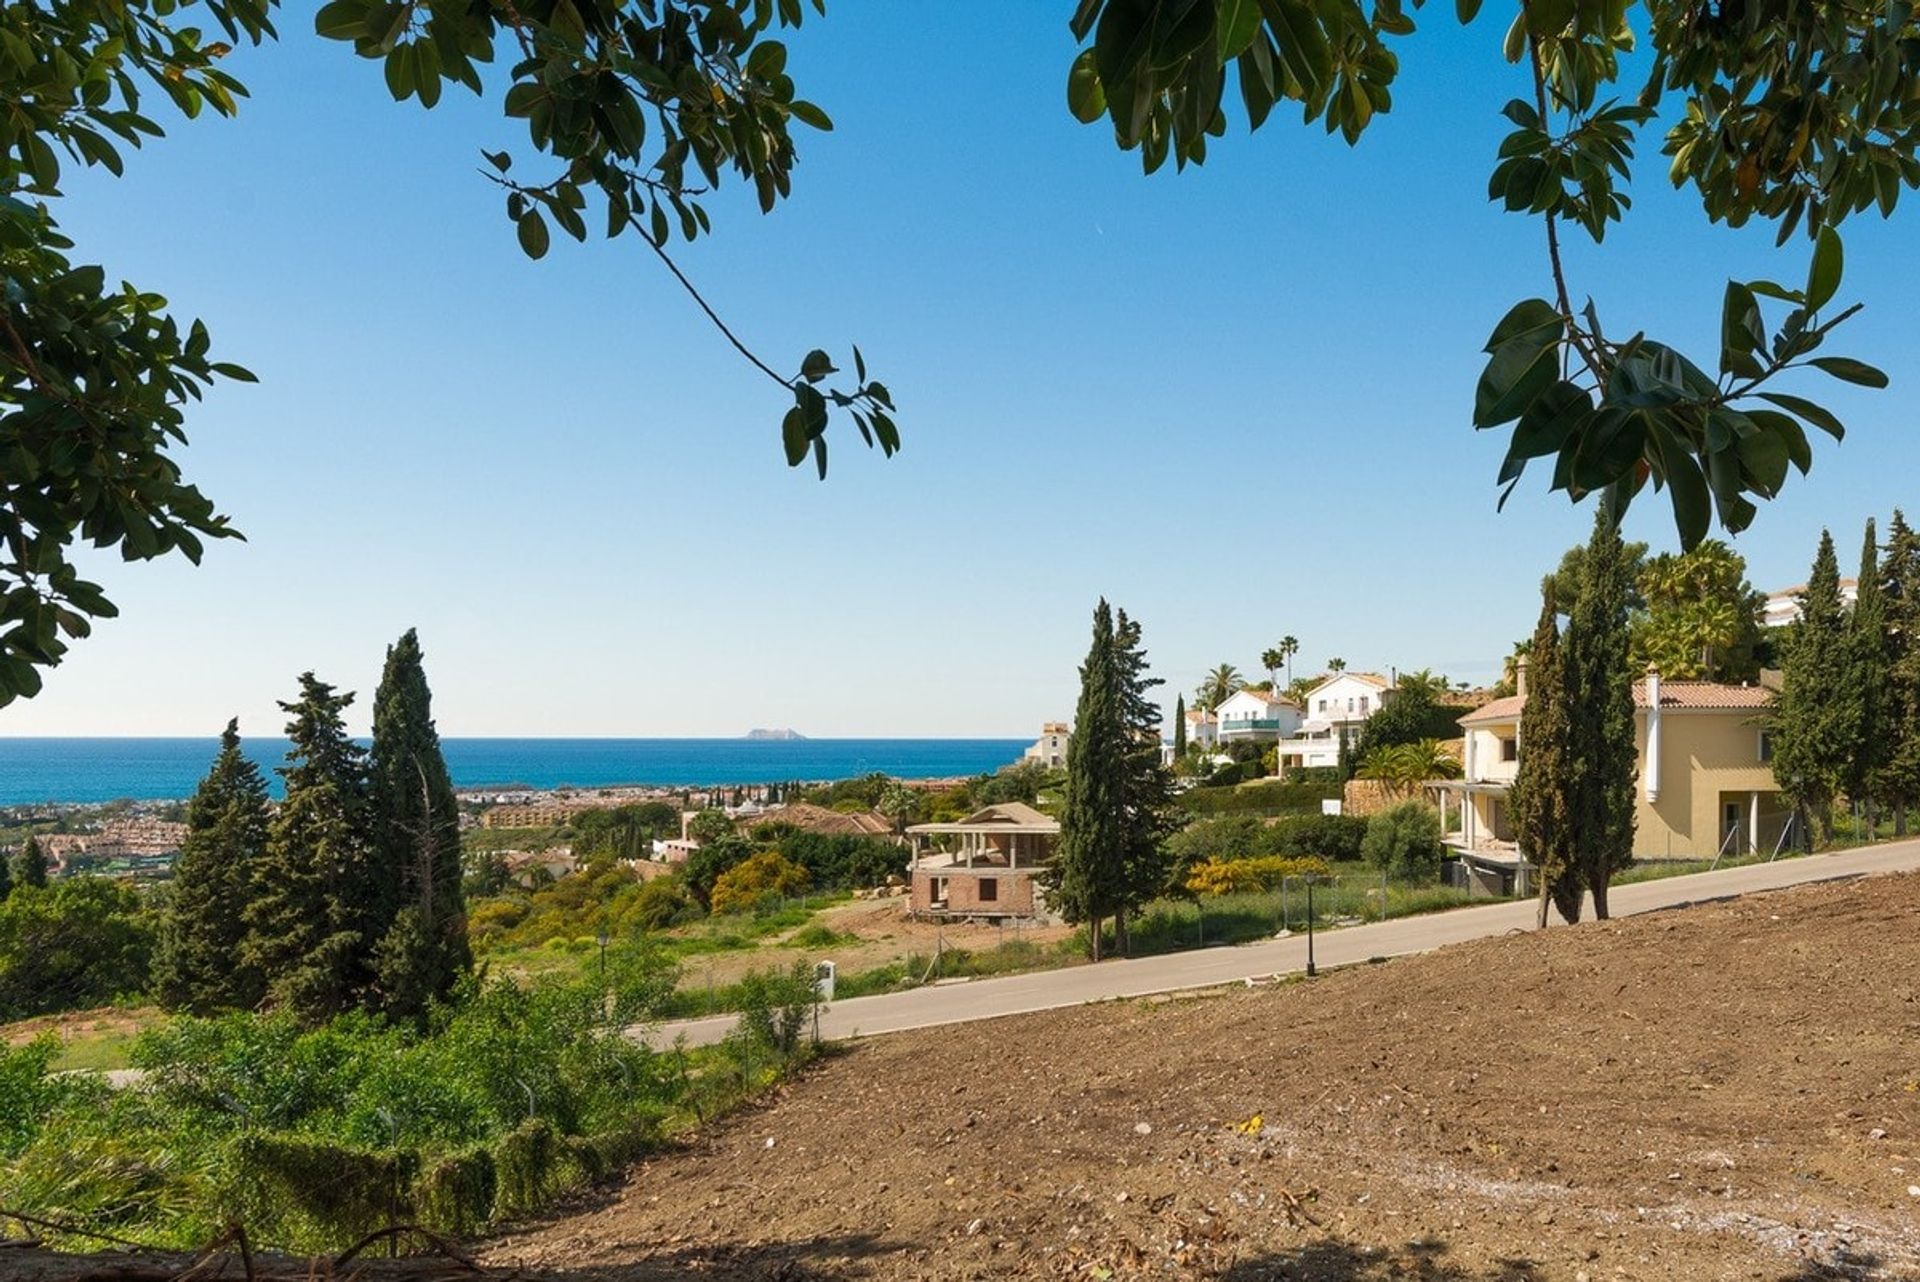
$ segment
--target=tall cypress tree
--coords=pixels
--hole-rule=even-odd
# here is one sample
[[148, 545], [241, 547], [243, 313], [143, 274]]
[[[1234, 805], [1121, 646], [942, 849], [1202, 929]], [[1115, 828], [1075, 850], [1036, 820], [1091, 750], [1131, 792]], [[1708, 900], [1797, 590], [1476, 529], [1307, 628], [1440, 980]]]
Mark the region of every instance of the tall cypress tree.
[[37, 836], [29, 835], [13, 857], [11, 872], [11, 883], [17, 887], [46, 888], [49, 878], [50, 862]]
[[187, 806], [187, 831], [176, 866], [171, 903], [158, 935], [153, 966], [153, 991], [163, 1007], [199, 1014], [257, 1006], [265, 994], [260, 972], [245, 960], [246, 927], [244, 917], [266, 849], [269, 815], [266, 784], [257, 766], [241, 752], [237, 719], [224, 730], [218, 755]]
[[1602, 501], [1585, 555], [1585, 571], [1572, 607], [1560, 652], [1566, 699], [1568, 761], [1567, 818], [1583, 879], [1593, 898], [1595, 917], [1609, 917], [1608, 892], [1612, 875], [1631, 863], [1635, 821], [1633, 793], [1638, 764], [1632, 696], [1629, 613], [1632, 587], [1627, 553], [1620, 536], [1611, 502]]
[[1177, 696], [1173, 732], [1173, 756], [1177, 760], [1185, 757], [1188, 748], [1186, 707], [1183, 694]]
[[1081, 688], [1068, 749], [1059, 845], [1054, 864], [1052, 902], [1067, 922], [1088, 924], [1092, 960], [1101, 960], [1103, 923], [1115, 911], [1117, 886], [1130, 833], [1126, 815], [1127, 748], [1122, 677], [1115, 662], [1114, 623], [1109, 604], [1102, 597], [1095, 610], [1091, 646], [1080, 670]]
[[1516, 777], [1508, 796], [1520, 852], [1537, 867], [1541, 885], [1537, 925], [1546, 927], [1550, 903], [1568, 923], [1578, 922], [1586, 892], [1568, 814], [1569, 779], [1568, 708], [1561, 662], [1559, 629], [1551, 578], [1542, 587], [1543, 606], [1527, 652], [1526, 695], [1519, 726], [1519, 758]]
[[1848, 670], [1852, 707], [1856, 715], [1852, 750], [1842, 777], [1842, 785], [1849, 800], [1860, 804], [1871, 816], [1873, 805], [1872, 789], [1888, 756], [1888, 743], [1882, 732], [1883, 710], [1888, 675], [1885, 628], [1886, 608], [1882, 587], [1875, 521], [1867, 519], [1854, 605], [1850, 618], [1851, 659]]
[[374, 700], [371, 795], [379, 891], [379, 944], [376, 962], [380, 1005], [392, 1016], [418, 1019], [432, 999], [446, 997], [472, 966], [463, 902], [457, 805], [431, 712], [431, 698], [416, 630], [410, 629], [388, 650], [384, 672]]
[[1833, 839], [1833, 804], [1844, 785], [1861, 719], [1857, 689], [1852, 678], [1853, 638], [1840, 589], [1837, 560], [1830, 532], [1824, 531], [1800, 606], [1800, 616], [1787, 632], [1781, 688], [1775, 695], [1770, 716], [1774, 776], [1804, 822], [1811, 818], [1825, 842]]
[[1125, 833], [1116, 888], [1116, 937], [1123, 953], [1130, 949], [1128, 926], [1130, 917], [1164, 890], [1167, 876], [1166, 839], [1174, 832], [1172, 776], [1160, 760], [1160, 710], [1150, 694], [1164, 682], [1150, 676], [1139, 623], [1120, 610], [1114, 628], [1113, 649], [1121, 711], [1123, 777], [1122, 788]]
[[347, 735], [341, 715], [353, 699], [308, 673], [300, 677], [300, 699], [279, 706], [292, 716], [286, 730], [292, 745], [286, 765], [277, 769], [285, 781], [286, 797], [272, 820], [252, 902], [247, 909], [246, 959], [261, 972], [271, 1001], [313, 1021], [344, 1011], [361, 999], [372, 981], [369, 927], [378, 922], [381, 897], [370, 854], [365, 754]]
[[1873, 791], [1881, 804], [1894, 809], [1897, 834], [1907, 833], [1907, 808], [1920, 803], [1920, 537], [1907, 523], [1898, 509], [1891, 517], [1880, 572], [1884, 621], [1886, 675], [1880, 706], [1880, 731], [1886, 747]]

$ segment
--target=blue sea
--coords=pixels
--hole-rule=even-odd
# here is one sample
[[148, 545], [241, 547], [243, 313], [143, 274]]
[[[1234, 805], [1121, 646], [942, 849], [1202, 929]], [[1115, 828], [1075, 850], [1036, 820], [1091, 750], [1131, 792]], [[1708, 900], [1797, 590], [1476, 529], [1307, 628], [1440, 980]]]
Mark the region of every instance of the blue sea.
[[[993, 771], [1018, 759], [1027, 745], [1025, 740], [931, 739], [572, 739], [448, 738], [442, 745], [456, 788], [585, 788], [627, 784], [688, 786], [835, 780], [878, 771], [904, 778], [960, 776]], [[56, 802], [94, 803], [119, 799], [168, 800], [188, 797], [217, 752], [217, 740], [193, 738], [0, 738], [0, 806]], [[283, 739], [244, 740], [247, 753], [263, 766], [277, 791], [279, 780], [270, 770], [281, 763], [288, 746]]]

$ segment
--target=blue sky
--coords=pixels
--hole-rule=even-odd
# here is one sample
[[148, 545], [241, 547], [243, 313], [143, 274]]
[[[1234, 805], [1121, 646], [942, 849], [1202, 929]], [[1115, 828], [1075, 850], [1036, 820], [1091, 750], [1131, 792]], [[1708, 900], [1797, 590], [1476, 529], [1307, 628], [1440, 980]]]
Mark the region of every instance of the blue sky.
[[[444, 733], [476, 735], [725, 735], [782, 724], [812, 735], [1021, 735], [1070, 712], [1092, 602], [1103, 593], [1138, 616], [1170, 697], [1222, 659], [1248, 670], [1282, 633], [1301, 638], [1300, 669], [1339, 654], [1356, 668], [1431, 668], [1483, 680], [1534, 619], [1537, 579], [1591, 521], [1532, 476], [1500, 515], [1492, 482], [1504, 440], [1468, 426], [1479, 344], [1508, 304], [1548, 289], [1538, 222], [1488, 206], [1483, 187], [1520, 74], [1500, 61], [1493, 14], [1464, 30], [1432, 7], [1403, 52], [1394, 108], [1354, 150], [1281, 110], [1252, 137], [1237, 122], [1205, 168], [1144, 178], [1103, 126], [1078, 126], [1064, 109], [1070, 5], [997, 0], [953, 6], [837, 0], [794, 40], [790, 71], [838, 128], [804, 138], [793, 199], [764, 218], [741, 189], [711, 204], [717, 234], [679, 257], [724, 314], [777, 365], [857, 340], [900, 404], [905, 452], [885, 462], [836, 428], [830, 480], [786, 469], [778, 446], [779, 392], [736, 358], [636, 242], [560, 241], [542, 263], [523, 259], [478, 151], [523, 141], [491, 104], [454, 89], [433, 113], [389, 101], [377, 66], [312, 36], [290, 11], [285, 41], [232, 59], [255, 95], [237, 121], [178, 122], [119, 179], [78, 177], [60, 214], [86, 255], [208, 321], [220, 356], [252, 366], [260, 387], [225, 386], [193, 416], [186, 468], [250, 536], [212, 549], [204, 565], [93, 563], [124, 611], [76, 649], [37, 699], [0, 711], [0, 734], [212, 734], [229, 714], [267, 734], [301, 670], [369, 691], [388, 640], [420, 627]], [[1862, 520], [1908, 498], [1920, 263], [1895, 240], [1906, 212], [1849, 225], [1846, 296], [1868, 304], [1836, 348], [1887, 368], [1892, 391], [1817, 387], [1852, 429], [1737, 542], [1762, 588], [1799, 581], [1824, 523], [1853, 557]], [[1616, 329], [1646, 327], [1710, 357], [1724, 278], [1804, 273], [1804, 244], [1775, 252], [1770, 231], [1714, 229], [1646, 154], [1629, 219], [1598, 252], [1576, 241], [1568, 265]], [[1631, 535], [1672, 544], [1662, 497], [1632, 513]]]

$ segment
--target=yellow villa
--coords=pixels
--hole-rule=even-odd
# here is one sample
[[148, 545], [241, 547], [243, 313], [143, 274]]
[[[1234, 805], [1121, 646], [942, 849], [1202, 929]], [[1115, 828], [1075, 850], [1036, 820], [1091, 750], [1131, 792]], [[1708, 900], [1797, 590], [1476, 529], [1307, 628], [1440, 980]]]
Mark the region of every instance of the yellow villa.
[[[1781, 839], [1791, 812], [1772, 774], [1770, 745], [1763, 721], [1772, 694], [1765, 686], [1665, 680], [1652, 671], [1633, 687], [1638, 758], [1634, 855], [1643, 859], [1700, 859], [1722, 854], [1770, 852]], [[1520, 694], [1490, 702], [1460, 718], [1465, 738], [1462, 779], [1429, 782], [1447, 817], [1448, 842], [1477, 886], [1501, 892], [1528, 893], [1528, 862], [1516, 844], [1506, 802], [1522, 749], [1518, 724], [1526, 699], [1524, 666], [1519, 675]]]

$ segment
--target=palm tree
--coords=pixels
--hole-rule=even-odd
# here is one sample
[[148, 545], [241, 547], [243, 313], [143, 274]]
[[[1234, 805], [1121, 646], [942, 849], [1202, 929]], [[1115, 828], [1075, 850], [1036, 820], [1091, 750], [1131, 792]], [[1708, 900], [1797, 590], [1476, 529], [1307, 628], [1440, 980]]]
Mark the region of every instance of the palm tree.
[[1335, 657], [1327, 660], [1327, 667], [1329, 671], [1336, 674], [1344, 671], [1347, 665], [1343, 658]]
[[1460, 762], [1435, 739], [1426, 740], [1382, 747], [1369, 752], [1358, 773], [1358, 777], [1380, 781], [1397, 794], [1410, 795], [1429, 779], [1456, 779], [1462, 774]]
[[1267, 671], [1269, 686], [1276, 684], [1276, 671], [1285, 663], [1285, 656], [1278, 647], [1270, 647], [1262, 652], [1260, 659], [1262, 667]]
[[1287, 635], [1281, 639], [1278, 648], [1283, 656], [1286, 665], [1289, 687], [1293, 682], [1293, 672], [1291, 666], [1292, 658], [1298, 651], [1300, 647], [1299, 641], [1293, 635]]
[[1197, 704], [1207, 711], [1211, 711], [1246, 684], [1236, 668], [1231, 663], [1222, 663], [1209, 672], [1195, 691]]

